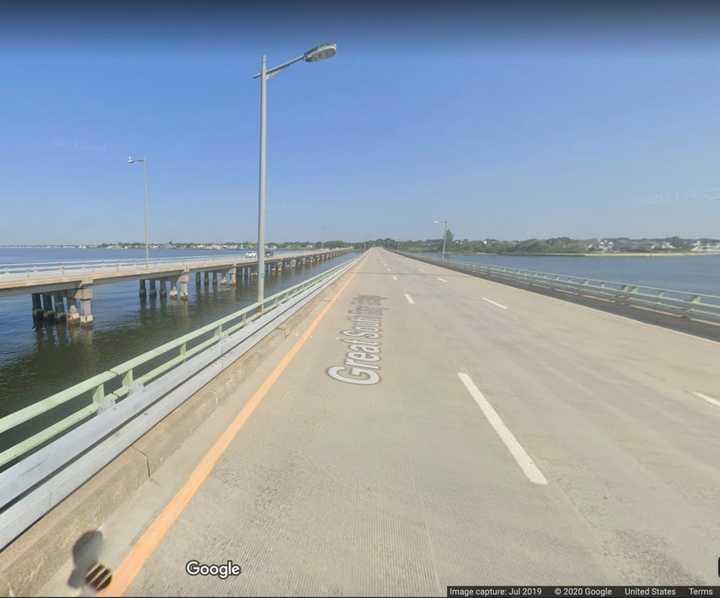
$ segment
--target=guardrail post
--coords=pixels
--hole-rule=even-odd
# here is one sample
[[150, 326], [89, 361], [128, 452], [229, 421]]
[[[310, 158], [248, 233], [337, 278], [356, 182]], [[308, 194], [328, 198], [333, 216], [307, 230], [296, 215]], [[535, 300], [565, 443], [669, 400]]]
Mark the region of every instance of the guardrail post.
[[701, 296], [694, 296], [692, 300], [691, 299], [690, 304], [683, 315], [684, 318], [690, 319], [692, 310], [693, 310], [693, 306], [701, 304]]
[[105, 396], [104, 382], [98, 386], [93, 393], [92, 401], [97, 407], [97, 411], [99, 412], [103, 411], [114, 404], [114, 400]]
[[122, 386], [128, 388], [129, 390], [129, 388], [134, 381], [133, 369], [129, 369], [124, 375], [122, 379]]
[[617, 301], [622, 304], [627, 305], [629, 302], [630, 296], [637, 291], [638, 287], [631, 285], [626, 285], [621, 289], [621, 294], [617, 297]]
[[658, 302], [657, 300], [655, 306], [661, 306], [662, 304], [662, 300], [665, 296], [665, 293], [661, 291], [661, 293], [660, 291], [657, 296]]

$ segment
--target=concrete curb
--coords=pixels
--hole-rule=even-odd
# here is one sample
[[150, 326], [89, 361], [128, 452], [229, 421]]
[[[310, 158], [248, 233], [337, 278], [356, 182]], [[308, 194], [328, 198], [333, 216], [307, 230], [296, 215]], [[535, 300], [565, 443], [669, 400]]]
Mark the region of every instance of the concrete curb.
[[82, 486], [37, 522], [0, 553], [0, 596], [34, 595], [66, 562], [76, 540], [85, 532], [96, 529], [115, 511], [121, 503], [151, 477], [164, 463], [229, 395], [228, 391], [258, 368], [262, 361], [287, 339], [291, 331], [301, 326], [321, 305], [348, 273], [344, 273], [254, 347], [174, 411]]

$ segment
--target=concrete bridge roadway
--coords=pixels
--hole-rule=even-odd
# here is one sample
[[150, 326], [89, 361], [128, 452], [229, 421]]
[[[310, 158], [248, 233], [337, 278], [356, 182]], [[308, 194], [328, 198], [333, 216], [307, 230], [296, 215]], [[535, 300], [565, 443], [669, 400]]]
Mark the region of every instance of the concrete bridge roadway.
[[[102, 527], [106, 540], [103, 562], [115, 570], [107, 595], [312, 595], [341, 594], [446, 595], [446, 586], [458, 584], [716, 584], [720, 541], [720, 467], [720, 344], [714, 342], [425, 264], [377, 248], [367, 252], [353, 272], [342, 278], [300, 327], [243, 384], [228, 389], [231, 413], [217, 414], [153, 475]], [[186, 573], [186, 562], [238, 563], [243, 572], [225, 579]], [[60, 577], [46, 588], [49, 593], [67, 592]]]
[[[32, 294], [32, 313], [35, 320], [66, 321], [71, 324], [93, 325], [92, 302], [95, 285], [131, 279], [139, 279], [139, 296], [168, 296], [168, 290], [171, 298], [188, 299], [189, 274], [195, 272], [197, 285], [201, 285], [203, 273], [205, 284], [224, 284], [235, 286], [238, 280], [257, 276], [257, 259], [244, 257], [240, 255], [226, 255], [213, 258], [188, 258], [173, 260], [132, 261], [109, 263], [69, 263], [62, 266], [48, 266], [38, 265], [21, 270], [11, 267], [0, 275], [0, 295], [27, 293]], [[266, 273], [287, 268], [295, 268], [297, 264], [315, 263], [335, 257], [352, 250], [347, 248], [339, 249], [288, 252], [266, 257], [265, 262]]]

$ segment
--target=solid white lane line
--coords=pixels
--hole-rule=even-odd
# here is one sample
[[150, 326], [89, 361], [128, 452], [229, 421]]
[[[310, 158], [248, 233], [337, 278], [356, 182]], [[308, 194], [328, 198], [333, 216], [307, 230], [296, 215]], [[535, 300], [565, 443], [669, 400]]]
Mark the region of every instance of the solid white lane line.
[[436, 278], [441, 282], [446, 283], [447, 283], [447, 280], [443, 278], [439, 277]]
[[699, 392], [693, 392], [696, 396], [703, 399], [709, 403], [715, 406], [720, 407], [720, 400], [716, 399], [713, 398], [709, 396]]
[[492, 300], [485, 297], [482, 297], [483, 300], [499, 308], [504, 310], [509, 309], [505, 306]]
[[393, 275], [393, 280], [396, 281], [398, 280], [398, 277], [395, 275]]
[[533, 483], [540, 485], [548, 485], [547, 480], [531, 458], [519, 443], [489, 402], [475, 385], [469, 375], [459, 372], [458, 376], [481, 409], [488, 420], [510, 452], [528, 479]]
[[413, 299], [409, 294], [405, 293], [405, 297], [407, 300], [410, 305], [411, 303], [411, 305], [415, 303]]

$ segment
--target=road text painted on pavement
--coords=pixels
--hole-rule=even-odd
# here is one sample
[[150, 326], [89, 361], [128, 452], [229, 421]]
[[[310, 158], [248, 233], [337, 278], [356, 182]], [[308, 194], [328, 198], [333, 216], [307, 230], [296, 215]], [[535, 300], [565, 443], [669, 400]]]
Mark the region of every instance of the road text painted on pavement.
[[384, 309], [381, 304], [383, 297], [372, 295], [359, 295], [352, 300], [352, 306], [347, 316], [352, 323], [352, 328], [341, 331], [341, 340], [349, 345], [343, 365], [328, 368], [327, 373], [330, 377], [341, 382], [362, 385], [370, 385], [380, 383], [381, 341], [382, 317]]

